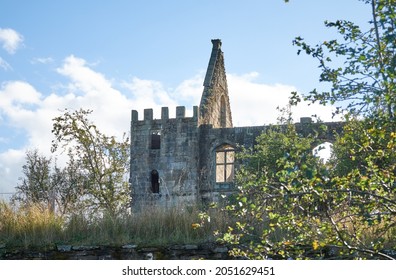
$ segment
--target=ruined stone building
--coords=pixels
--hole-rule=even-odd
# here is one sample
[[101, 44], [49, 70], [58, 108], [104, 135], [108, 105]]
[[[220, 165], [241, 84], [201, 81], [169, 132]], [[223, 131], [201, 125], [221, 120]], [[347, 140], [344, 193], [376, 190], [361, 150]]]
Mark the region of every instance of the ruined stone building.
[[[193, 106], [193, 116], [186, 118], [184, 106], [176, 107], [176, 118], [169, 118], [169, 107], [162, 107], [160, 119], [153, 119], [153, 109], [145, 109], [143, 118], [139, 118], [137, 110], [132, 110], [131, 125], [130, 180], [132, 191], [132, 198], [134, 207], [156, 204], [162, 206], [170, 206], [203, 203], [217, 200], [220, 195], [226, 195], [234, 190], [235, 158], [235, 149], [238, 145], [253, 146], [257, 136], [266, 130], [267, 126], [241, 127], [233, 127], [224, 61], [224, 57], [221, 47], [221, 41], [217, 39], [212, 41], [213, 46], [204, 82], [204, 88], [199, 107]], [[297, 124], [303, 129], [304, 123]], [[305, 117], [305, 122], [310, 120]]]

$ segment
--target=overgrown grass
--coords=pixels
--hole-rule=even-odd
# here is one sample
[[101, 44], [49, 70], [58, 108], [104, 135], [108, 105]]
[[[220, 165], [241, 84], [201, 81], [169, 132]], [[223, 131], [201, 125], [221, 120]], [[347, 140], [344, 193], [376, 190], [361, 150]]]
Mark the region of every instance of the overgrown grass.
[[72, 216], [67, 218], [56, 216], [48, 211], [44, 211], [37, 207], [22, 208], [18, 209], [0, 201], [0, 244], [8, 246], [21, 246], [25, 247], [50, 246], [57, 244], [86, 245], [108, 245], [141, 244], [147, 246], [177, 244], [197, 243], [215, 241], [213, 231], [227, 227], [228, 223], [226, 216], [219, 210], [212, 210], [210, 221], [203, 219], [200, 209], [193, 207], [182, 208], [173, 207], [165, 210], [161, 208], [152, 208], [136, 213], [127, 213], [116, 218], [105, 215], [98, 217], [88, 217], [82, 214]]
[[[59, 217], [37, 206], [32, 206], [28, 208], [15, 208], [8, 204], [0, 201], [0, 246], [32, 248], [37, 247], [51, 247], [62, 244], [75, 245], [85, 245], [116, 246], [128, 244], [133, 244], [145, 246], [163, 246], [175, 244], [194, 244], [217, 241], [213, 231], [226, 232], [228, 227], [235, 225], [235, 218], [230, 216], [228, 212], [217, 209], [208, 209], [206, 213], [202, 212], [198, 207], [175, 207], [166, 209], [151, 207], [136, 213], [126, 213], [116, 218], [106, 215], [99, 217], [90, 217], [80, 214], [69, 217]], [[379, 238], [377, 230], [383, 228], [382, 223], [366, 229], [362, 241], [366, 243], [372, 242]], [[396, 228], [391, 228], [386, 235], [380, 235], [386, 248], [395, 248]], [[284, 232], [279, 229], [272, 238], [282, 240]], [[262, 229], [267, 226], [265, 222], [257, 226], [257, 237]]]
[[0, 202], [0, 244], [7, 245], [15, 245], [27, 247], [32, 246], [46, 246], [62, 235], [63, 219], [52, 214], [48, 211], [35, 206], [27, 208], [16, 209], [4, 202]]

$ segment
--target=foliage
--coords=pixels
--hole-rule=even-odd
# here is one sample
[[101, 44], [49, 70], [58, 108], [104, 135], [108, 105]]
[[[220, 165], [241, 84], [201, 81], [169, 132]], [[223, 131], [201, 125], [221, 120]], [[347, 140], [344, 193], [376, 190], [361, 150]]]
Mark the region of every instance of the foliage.
[[[326, 105], [336, 103], [339, 107], [335, 113], [344, 112], [346, 121], [343, 133], [337, 136], [332, 158], [326, 165], [313, 158], [308, 149], [310, 143], [314, 143], [315, 137], [300, 138], [293, 127], [286, 125], [286, 131], [271, 130], [260, 136], [254, 150], [243, 151], [239, 156], [245, 163], [238, 173], [236, 181], [239, 191], [226, 208], [238, 219], [219, 239], [235, 245], [233, 254], [248, 258], [391, 258], [385, 249], [396, 248], [396, 177], [395, 88], [395, 74], [396, 2], [392, 0], [365, 0], [372, 12], [371, 29], [364, 31], [350, 21], [324, 22], [327, 27], [336, 28], [342, 39], [329, 40], [312, 47], [299, 37], [293, 41], [300, 48], [299, 53], [304, 52], [318, 60], [321, 72], [320, 81], [330, 83], [330, 91], [320, 92], [315, 89], [303, 98]], [[294, 93], [290, 104], [301, 102], [301, 97]]]
[[345, 108], [348, 113], [357, 115], [366, 114], [386, 115], [390, 118], [394, 118], [396, 106], [395, 102], [396, 54], [395, 40], [396, 36], [395, 14], [396, 2], [392, 0], [364, 0], [365, 4], [370, 4], [372, 13], [371, 28], [363, 32], [360, 27], [352, 22], [345, 20], [338, 20], [334, 22], [325, 21], [325, 25], [330, 28], [335, 28], [342, 39], [334, 39], [325, 41], [312, 47], [299, 36], [292, 42], [299, 47], [298, 53], [304, 52], [318, 60], [321, 72], [320, 81], [331, 84], [331, 91], [320, 92], [315, 89], [304, 97], [308, 100], [325, 104], [338, 104], [338, 112]]
[[65, 110], [61, 116], [55, 118], [52, 131], [55, 137], [52, 143], [52, 153], [60, 148], [64, 151], [67, 151], [76, 170], [68, 170], [74, 173], [79, 174], [84, 178], [82, 190], [83, 194], [82, 198], [88, 208], [96, 212], [100, 211], [104, 211], [115, 217], [121, 211], [129, 207], [130, 194], [128, 182], [125, 178], [128, 170], [129, 156], [129, 139], [124, 137], [119, 143], [114, 136], [110, 137], [100, 132], [97, 128], [87, 117], [93, 111], [81, 109], [73, 112]]
[[[392, 229], [396, 224], [396, 208], [394, 184], [395, 180], [394, 174], [389, 174], [388, 169], [382, 169], [375, 163], [376, 155], [364, 158], [366, 165], [371, 167], [362, 172], [355, 168], [344, 176], [337, 176], [329, 167], [313, 156], [311, 147], [306, 142], [314, 143], [315, 137], [301, 138], [291, 126], [287, 126], [287, 132], [274, 129], [258, 138], [255, 150], [243, 152], [242, 157], [247, 163], [238, 171], [236, 181], [239, 191], [226, 209], [236, 217], [237, 221], [222, 235], [221, 240], [236, 245], [233, 254], [249, 258], [329, 258], [333, 257], [366, 258], [373, 255], [386, 258], [383, 250], [392, 244]], [[277, 147], [277, 154], [280, 155], [272, 166], [256, 164], [260, 160], [273, 153], [274, 147]]]
[[84, 194], [84, 187], [86, 180], [85, 176], [80, 171], [80, 167], [77, 160], [76, 161], [72, 152], [69, 152], [68, 161], [65, 167], [61, 168], [56, 165], [54, 166], [51, 178], [52, 183], [56, 209], [58, 214], [62, 215], [71, 215], [77, 213], [83, 209], [84, 209], [84, 202], [82, 198]]
[[20, 182], [16, 187], [16, 193], [12, 196], [12, 201], [17, 202], [26, 208], [31, 205], [40, 206], [43, 211], [48, 210], [54, 212], [55, 208], [59, 214], [63, 215], [67, 213], [72, 213], [77, 208], [81, 187], [78, 187], [78, 183], [81, 182], [78, 172], [76, 172], [77, 167], [70, 156], [71, 160], [65, 168], [61, 168], [56, 165], [52, 167], [52, 159], [39, 154], [38, 150], [32, 150], [26, 152], [26, 162], [22, 168], [24, 177], [20, 178]]
[[384, 169], [393, 170], [395, 162], [395, 150], [393, 149], [395, 136], [394, 128], [394, 124], [387, 119], [381, 118], [374, 118], [358, 119], [354, 118], [349, 120], [345, 123], [343, 134], [338, 136], [333, 146], [333, 155], [329, 162], [330, 165], [333, 166], [333, 172], [339, 176], [345, 176], [356, 169], [361, 173], [365, 173], [372, 166], [368, 164], [370, 160], [376, 165]]
[[22, 170], [24, 177], [19, 179], [21, 182], [17, 185], [16, 190], [16, 194], [13, 199], [20, 201], [25, 204], [29, 203], [34, 204], [44, 203], [48, 205], [51, 203], [50, 195], [52, 191], [50, 180], [50, 168], [51, 160], [43, 156], [39, 155], [37, 150], [35, 150], [26, 152], [26, 163], [23, 165]]
[[48, 209], [61, 215], [72, 215], [82, 209], [98, 214], [105, 211], [114, 217], [121, 211], [129, 207], [130, 196], [128, 183], [125, 179], [128, 170], [129, 156], [129, 140], [124, 138], [121, 142], [116, 141], [115, 137], [109, 137], [100, 132], [92, 122], [87, 117], [92, 111], [80, 109], [74, 112], [65, 111], [62, 115], [54, 119], [53, 131], [55, 138], [52, 144], [52, 153], [59, 149], [67, 152], [68, 161], [64, 167], [59, 167], [56, 163], [52, 165], [52, 159], [39, 154], [37, 150], [26, 152], [26, 162], [23, 166], [23, 176], [16, 188], [17, 192], [13, 197], [13, 201], [18, 201], [22, 206], [39, 205], [44, 210]]

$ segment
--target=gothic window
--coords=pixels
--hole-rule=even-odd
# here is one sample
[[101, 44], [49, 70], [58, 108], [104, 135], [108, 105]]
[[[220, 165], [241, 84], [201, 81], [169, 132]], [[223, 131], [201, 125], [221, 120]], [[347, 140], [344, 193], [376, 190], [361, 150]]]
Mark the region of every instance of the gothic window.
[[229, 145], [223, 145], [216, 150], [216, 183], [224, 183], [233, 182], [234, 176], [234, 166], [235, 152], [233, 147]]
[[153, 132], [151, 135], [151, 149], [160, 149], [161, 143], [161, 136], [159, 131], [157, 132]]
[[222, 97], [221, 95], [220, 108], [220, 114], [219, 119], [220, 123], [220, 127], [226, 127], [227, 123], [226, 110], [226, 103], [224, 95]]
[[151, 171], [151, 187], [152, 193], [159, 193], [159, 175], [158, 171], [154, 169], [154, 170]]

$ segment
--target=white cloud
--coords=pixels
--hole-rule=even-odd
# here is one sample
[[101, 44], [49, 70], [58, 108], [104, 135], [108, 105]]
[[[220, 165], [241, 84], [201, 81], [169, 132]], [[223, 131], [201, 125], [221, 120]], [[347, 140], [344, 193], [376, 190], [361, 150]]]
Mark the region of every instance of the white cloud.
[[61, 109], [66, 108], [76, 109], [80, 108], [93, 109], [93, 114], [94, 122], [99, 124], [99, 128], [106, 133], [119, 136], [124, 132], [128, 132], [129, 128], [129, 123], [124, 120], [129, 120], [132, 101], [113, 86], [111, 81], [107, 79], [104, 75], [95, 71], [88, 66], [86, 61], [80, 58], [73, 56], [68, 56], [61, 67], [56, 71], [70, 80], [68, 87], [69, 93], [62, 97], [54, 93], [44, 101], [48, 107], [53, 103]]
[[[143, 110], [149, 108], [153, 109], [154, 118], [160, 118], [161, 111], [161, 107], [175, 107], [179, 105], [175, 97], [171, 97], [173, 94], [166, 90], [160, 82], [151, 80], [145, 80], [134, 77], [131, 82], [125, 82], [121, 85], [129, 91], [129, 96], [131, 103], [131, 109], [137, 110], [140, 116], [143, 116]], [[170, 116], [174, 116], [173, 112], [170, 108]]]
[[28, 103], [26, 104], [38, 103], [40, 100], [41, 94], [34, 89], [34, 87], [27, 83], [22, 81], [8, 81], [10, 82], [5, 82], [1, 85], [1, 89], [0, 93], [2, 96], [2, 101], [3, 101], [0, 105], [7, 102], [7, 105], [11, 105], [12, 102], [18, 103]]
[[71, 82], [74, 87], [73, 89], [78, 89], [82, 91], [87, 93], [92, 91], [96, 91], [102, 89], [110, 89], [111, 83], [100, 73], [96, 72], [87, 66], [86, 60], [71, 55], [64, 60], [64, 64], [59, 69], [58, 67], [57, 72], [69, 78]]
[[3, 70], [8, 71], [8, 70], [12, 70], [12, 68], [10, 64], [1, 57], [0, 58], [0, 68], [3, 68]]
[[54, 62], [54, 59], [51, 57], [35, 57], [37, 58], [33, 58], [31, 61], [32, 64], [50, 64]]
[[10, 54], [14, 54], [16, 51], [21, 45], [23, 41], [23, 36], [14, 30], [8, 28], [4, 29], [0, 28], [0, 43], [2, 43], [2, 47]]
[[[11, 149], [5, 152], [0, 153], [0, 175], [1, 179], [0, 188], [0, 193], [7, 193], [14, 192], [14, 187], [18, 184], [18, 179], [21, 175], [22, 167], [24, 159], [25, 153], [21, 150]], [[0, 200], [4, 197], [0, 196]]]
[[[269, 85], [255, 81], [259, 74], [254, 72], [240, 76], [233, 74], [227, 74], [229, 93], [234, 126], [248, 126], [270, 124], [276, 123], [280, 113], [276, 107], [283, 108], [287, 106], [291, 92], [298, 91], [294, 86], [278, 84]], [[301, 117], [309, 117], [316, 114], [323, 120], [331, 121], [332, 111], [335, 109], [331, 107], [324, 107], [316, 104], [310, 105], [306, 102], [302, 102], [296, 107], [292, 108], [294, 121], [298, 122]]]
[[181, 82], [179, 86], [175, 89], [175, 94], [177, 98], [181, 100], [190, 102], [192, 104], [199, 105], [203, 89], [203, 82], [205, 73], [203, 72], [202, 72], [189, 79]]

